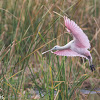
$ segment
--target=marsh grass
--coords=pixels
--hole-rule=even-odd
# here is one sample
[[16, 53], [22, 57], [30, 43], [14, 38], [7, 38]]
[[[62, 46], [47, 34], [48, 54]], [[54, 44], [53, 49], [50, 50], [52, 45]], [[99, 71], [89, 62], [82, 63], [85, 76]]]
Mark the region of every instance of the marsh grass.
[[[96, 65], [96, 69], [100, 70], [99, 69], [99, 60], [98, 62], [100, 51], [100, 46], [98, 42], [100, 41], [99, 36], [100, 36], [99, 27], [100, 23], [99, 19], [99, 7], [100, 1], [98, 0], [61, 0], [22, 0], [1, 0], [0, 3], [0, 60], [0, 95], [4, 96], [5, 100], [28, 100], [32, 99], [49, 100], [74, 100], [74, 99], [78, 100], [82, 98], [80, 94], [80, 90], [83, 82], [90, 77], [99, 78], [100, 74], [97, 70], [92, 74], [89, 68], [88, 63], [89, 62], [82, 59], [78, 57], [76, 58], [59, 57], [50, 53], [43, 55], [42, 56], [42, 52], [53, 47], [55, 45], [64, 45], [72, 39], [65, 29], [64, 25], [63, 16], [65, 15], [74, 20], [84, 31], [88, 36], [92, 46], [91, 48], [91, 52], [93, 56], [93, 61]], [[38, 95], [35, 94], [35, 90], [40, 92]], [[95, 83], [93, 87], [95, 89]]]

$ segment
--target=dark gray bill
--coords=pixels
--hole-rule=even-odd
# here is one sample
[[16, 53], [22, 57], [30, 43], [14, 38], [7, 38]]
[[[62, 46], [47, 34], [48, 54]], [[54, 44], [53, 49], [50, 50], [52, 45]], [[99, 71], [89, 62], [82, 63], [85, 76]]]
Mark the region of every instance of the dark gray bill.
[[43, 51], [42, 55], [50, 51], [52, 51], [52, 49], [49, 50], [44, 52]]

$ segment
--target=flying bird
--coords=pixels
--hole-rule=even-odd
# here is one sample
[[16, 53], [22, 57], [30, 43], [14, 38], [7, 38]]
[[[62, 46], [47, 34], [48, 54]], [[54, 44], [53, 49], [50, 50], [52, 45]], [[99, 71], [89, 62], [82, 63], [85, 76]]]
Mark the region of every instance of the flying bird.
[[[89, 40], [85, 33], [83, 31], [74, 21], [69, 19], [69, 18], [64, 16], [64, 18], [65, 26], [67, 30], [71, 35], [72, 33], [73, 38], [74, 39], [70, 41], [70, 42], [63, 46], [59, 46], [57, 45], [55, 46], [51, 49], [47, 51], [42, 53], [43, 54], [44, 54], [50, 51], [55, 54], [61, 56], [69, 56], [73, 57], [78, 56], [83, 57], [87, 59], [88, 59], [90, 68], [92, 72], [96, 69], [95, 68], [93, 64], [92, 63], [92, 57], [89, 50], [87, 49], [90, 49], [90, 45]], [[56, 50], [54, 53], [53, 50]]]

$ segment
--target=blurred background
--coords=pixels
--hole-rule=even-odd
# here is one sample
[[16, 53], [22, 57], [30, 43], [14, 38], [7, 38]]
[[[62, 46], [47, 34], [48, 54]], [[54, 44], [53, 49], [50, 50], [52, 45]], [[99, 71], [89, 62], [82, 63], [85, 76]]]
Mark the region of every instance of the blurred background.
[[[3, 95], [6, 100], [22, 100], [20, 99], [26, 100], [37, 99], [44, 100], [99, 100], [100, 94], [96, 90], [99, 89], [100, 87], [100, 43], [99, 45], [100, 39], [100, 0], [8, 0], [0, 0], [0, 95]], [[71, 35], [67, 32], [65, 28], [63, 16], [66, 16], [75, 21], [83, 30], [90, 40], [91, 46], [90, 52], [91, 52], [96, 70], [92, 73], [89, 67], [89, 64], [87, 60], [79, 57], [72, 58], [68, 57], [62, 57], [49, 53], [42, 55], [42, 52], [52, 48], [53, 46], [58, 45], [62, 46], [68, 43], [72, 39]], [[90, 94], [85, 94], [80, 91], [83, 89], [87, 89], [90, 91], [95, 90], [97, 95], [92, 97], [92, 99]]]

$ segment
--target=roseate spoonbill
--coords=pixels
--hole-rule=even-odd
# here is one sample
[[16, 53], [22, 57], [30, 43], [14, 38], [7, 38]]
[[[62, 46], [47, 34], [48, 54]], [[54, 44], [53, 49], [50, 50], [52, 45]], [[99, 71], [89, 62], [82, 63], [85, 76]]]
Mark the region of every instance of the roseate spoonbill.
[[[71, 56], [73, 57], [78, 56], [83, 57], [87, 59], [88, 59], [90, 68], [91, 68], [92, 73], [95, 69], [94, 65], [92, 63], [92, 57], [89, 50], [87, 49], [90, 49], [90, 45], [89, 40], [88, 38], [80, 27], [72, 20], [71, 20], [68, 18], [64, 16], [64, 20], [65, 24], [66, 27], [68, 32], [71, 34], [72, 34], [73, 38], [74, 39], [67, 44], [63, 46], [59, 46], [57, 45], [52, 48], [52, 49], [42, 53], [42, 54], [46, 53], [50, 51], [55, 54], [61, 56]], [[54, 52], [53, 51], [53, 50], [58, 50]]]

